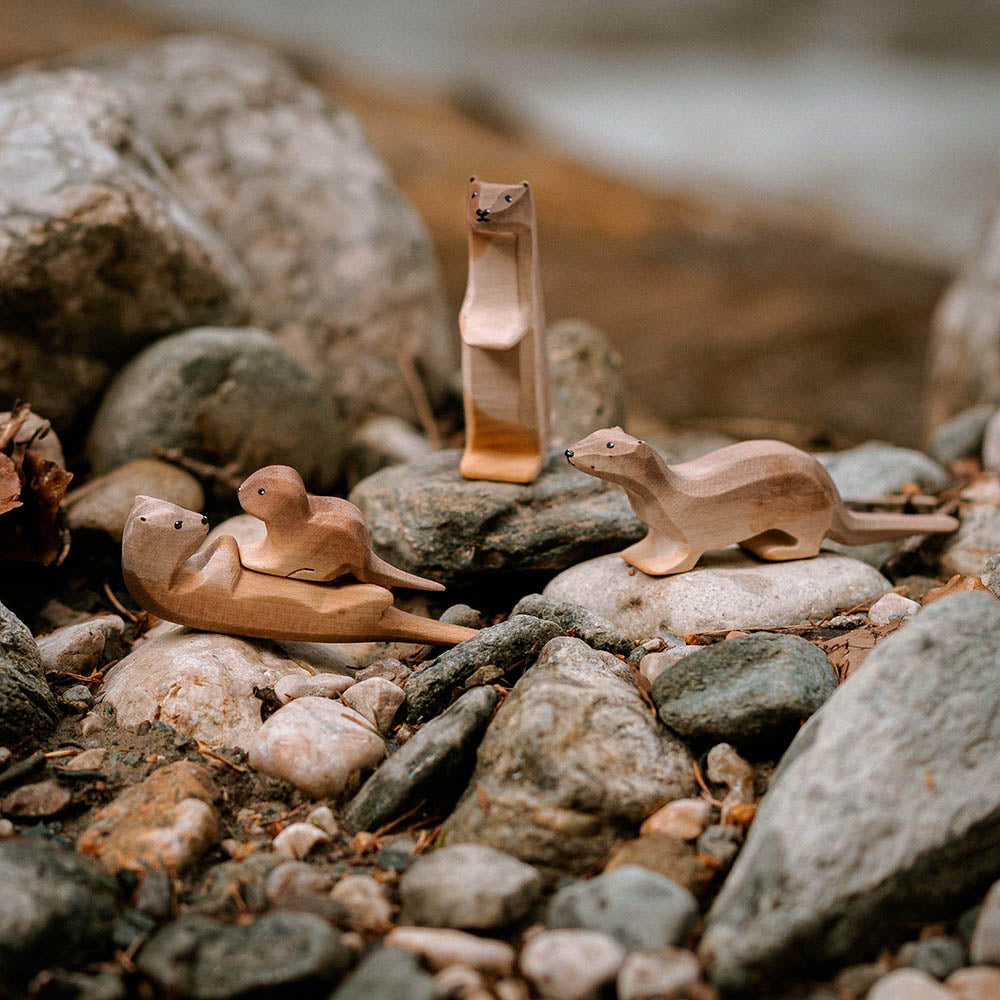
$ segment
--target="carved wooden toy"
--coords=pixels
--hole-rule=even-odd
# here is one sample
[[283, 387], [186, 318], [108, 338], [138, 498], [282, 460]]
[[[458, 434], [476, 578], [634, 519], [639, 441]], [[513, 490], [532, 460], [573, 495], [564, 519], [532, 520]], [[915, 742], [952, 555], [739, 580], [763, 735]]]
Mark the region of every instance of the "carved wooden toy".
[[126, 587], [141, 607], [160, 618], [197, 629], [252, 637], [323, 642], [350, 642], [370, 640], [396, 640], [452, 645], [474, 636], [477, 631], [409, 614], [394, 607], [391, 591], [371, 583], [317, 583], [262, 574], [241, 565], [238, 543], [227, 534], [202, 547], [209, 530], [206, 517], [163, 500], [137, 495], [130, 513], [123, 537], [122, 566]]
[[549, 396], [545, 331], [533, 197], [527, 182], [515, 186], [481, 182], [472, 177], [467, 198], [467, 219], [469, 230], [469, 270], [467, 287], [460, 315], [466, 444], [459, 471], [466, 478], [521, 483], [533, 482], [544, 464], [549, 431]]
[[341, 498], [308, 495], [298, 472], [287, 466], [268, 466], [253, 473], [238, 489], [238, 498], [245, 512], [265, 522], [267, 534], [257, 542], [242, 547], [240, 555], [244, 567], [263, 573], [317, 582], [331, 581], [349, 572], [358, 580], [386, 587], [398, 586], [431, 591], [444, 591], [442, 584], [402, 571], [377, 556], [372, 550], [369, 532], [361, 511], [353, 504]]
[[825, 536], [844, 544], [861, 544], [885, 539], [956, 530], [958, 522], [950, 516], [929, 514], [857, 513], [847, 509], [826, 469], [812, 456], [787, 444], [768, 440], [749, 441], [728, 446], [683, 464], [669, 466], [653, 448], [616, 427], [593, 432], [564, 453], [575, 468], [624, 487], [635, 514], [650, 527], [647, 536], [621, 553], [623, 560], [653, 577], [690, 571], [704, 552], [736, 543], [762, 559], [776, 561], [816, 556]]

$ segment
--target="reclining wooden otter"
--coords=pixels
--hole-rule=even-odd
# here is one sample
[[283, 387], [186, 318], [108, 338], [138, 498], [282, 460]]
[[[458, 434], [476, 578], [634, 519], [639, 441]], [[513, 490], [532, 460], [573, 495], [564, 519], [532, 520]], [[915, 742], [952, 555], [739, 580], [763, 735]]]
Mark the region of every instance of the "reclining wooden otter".
[[396, 640], [452, 645], [476, 635], [474, 630], [413, 615], [395, 608], [391, 591], [371, 583], [323, 584], [268, 575], [247, 569], [241, 564], [238, 543], [227, 534], [202, 547], [209, 530], [207, 518], [164, 500], [138, 495], [130, 512], [123, 537], [122, 566], [126, 587], [141, 607], [160, 618], [197, 629], [251, 637], [324, 642], [350, 642], [370, 640]]
[[856, 513], [846, 508], [828, 472], [813, 456], [787, 444], [770, 440], [748, 441], [728, 446], [686, 463], [670, 467], [652, 447], [617, 428], [597, 430], [565, 452], [569, 463], [579, 470], [622, 486], [637, 516], [649, 526], [649, 534], [620, 554], [625, 561], [653, 577], [690, 571], [704, 552], [736, 543], [761, 559], [777, 561], [816, 556], [825, 537], [850, 545], [921, 534], [955, 531], [959, 523], [950, 516], [929, 514]]
[[274, 465], [260, 469], [247, 478], [238, 489], [238, 498], [245, 511], [264, 522], [268, 531], [265, 537], [242, 548], [240, 558], [245, 567], [262, 573], [318, 582], [329, 581], [348, 573], [360, 581], [387, 587], [397, 586], [430, 591], [444, 591], [444, 585], [398, 569], [376, 555], [372, 550], [369, 532], [361, 511], [353, 504], [342, 498], [308, 495], [299, 473], [290, 467]]

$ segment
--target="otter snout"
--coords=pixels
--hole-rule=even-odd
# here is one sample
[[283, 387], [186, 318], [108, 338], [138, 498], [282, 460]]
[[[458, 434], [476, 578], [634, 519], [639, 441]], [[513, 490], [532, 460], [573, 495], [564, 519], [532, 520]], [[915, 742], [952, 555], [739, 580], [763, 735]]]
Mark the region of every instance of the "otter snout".
[[475, 210], [478, 220], [481, 222], [485, 222], [489, 221], [490, 210], [485, 208], [478, 208]]

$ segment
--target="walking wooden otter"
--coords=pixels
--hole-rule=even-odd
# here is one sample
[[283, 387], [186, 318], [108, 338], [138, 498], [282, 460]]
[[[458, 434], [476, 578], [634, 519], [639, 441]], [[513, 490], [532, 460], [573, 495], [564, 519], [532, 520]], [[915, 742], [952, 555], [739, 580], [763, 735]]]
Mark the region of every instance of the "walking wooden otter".
[[573, 467], [624, 487], [635, 514], [650, 527], [647, 536], [620, 553], [625, 561], [653, 577], [691, 570], [704, 552], [736, 543], [762, 559], [776, 561], [816, 556], [825, 537], [850, 545], [920, 534], [955, 531], [959, 523], [950, 516], [852, 512], [846, 508], [828, 472], [814, 457], [787, 444], [768, 440], [748, 441], [728, 446], [686, 463], [670, 467], [653, 448], [616, 427], [593, 432], [564, 453]]
[[509, 185], [482, 182], [472, 176], [466, 200], [466, 217], [469, 234], [469, 269], [467, 287], [460, 314], [464, 406], [467, 439], [459, 470], [465, 478], [520, 483], [532, 483], [544, 466], [549, 430], [548, 370], [534, 203], [528, 183]]
[[251, 637], [322, 642], [393, 640], [452, 645], [478, 634], [474, 630], [413, 615], [395, 608], [391, 591], [370, 583], [322, 584], [261, 574], [242, 566], [237, 541], [227, 534], [202, 547], [209, 528], [205, 517], [164, 500], [138, 495], [130, 512], [123, 537], [122, 566], [126, 587], [141, 607], [160, 618], [197, 629]]
[[350, 572], [357, 580], [385, 587], [397, 586], [430, 591], [444, 591], [444, 585], [397, 569], [373, 553], [368, 529], [361, 511], [345, 499], [307, 495], [301, 476], [291, 467], [274, 465], [260, 469], [247, 478], [238, 489], [238, 497], [243, 510], [264, 522], [267, 529], [265, 537], [241, 549], [241, 560], [244, 566], [261, 573], [317, 582], [330, 581]]

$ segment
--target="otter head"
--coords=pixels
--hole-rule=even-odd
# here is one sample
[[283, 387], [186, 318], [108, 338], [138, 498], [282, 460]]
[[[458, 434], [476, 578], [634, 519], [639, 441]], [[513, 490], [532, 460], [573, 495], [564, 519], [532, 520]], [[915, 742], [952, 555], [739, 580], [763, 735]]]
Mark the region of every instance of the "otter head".
[[622, 482], [632, 478], [654, 452], [645, 442], [631, 436], [618, 427], [595, 431], [565, 451], [566, 458], [573, 467], [592, 475], [613, 482]]
[[245, 480], [238, 489], [238, 499], [245, 512], [266, 522], [278, 515], [296, 512], [306, 516], [309, 506], [308, 497], [301, 477], [295, 469], [287, 466], [273, 465], [258, 470]]
[[473, 176], [469, 183], [467, 202], [467, 222], [473, 230], [483, 233], [495, 231], [503, 232], [518, 229], [529, 229], [534, 227], [535, 215], [531, 190], [527, 182], [511, 185], [482, 182]]
[[123, 555], [137, 555], [145, 562], [162, 562], [164, 571], [168, 570], [172, 573], [201, 546], [209, 531], [208, 518], [199, 513], [185, 509], [168, 501], [139, 494], [135, 499], [127, 520], [123, 537]]

